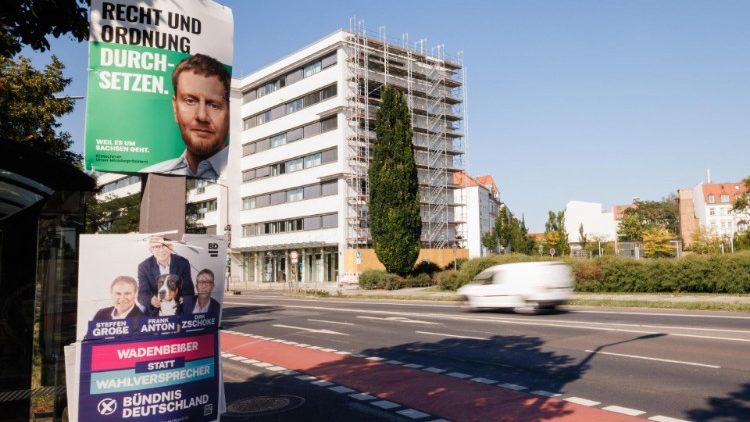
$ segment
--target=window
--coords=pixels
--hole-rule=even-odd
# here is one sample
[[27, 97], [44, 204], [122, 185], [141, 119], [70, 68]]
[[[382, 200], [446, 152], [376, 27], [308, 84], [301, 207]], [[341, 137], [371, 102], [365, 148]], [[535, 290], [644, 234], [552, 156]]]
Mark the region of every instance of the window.
[[275, 192], [270, 194], [270, 205], [276, 205], [284, 203], [286, 200], [286, 193], [283, 191], [279, 192]]
[[715, 203], [715, 196], [713, 195], [708, 195], [708, 203]]
[[304, 77], [308, 77], [321, 71], [322, 69], [322, 64], [320, 61], [316, 61], [304, 67]]
[[721, 202], [724, 203], [728, 203], [729, 201], [729, 195], [723, 194], [720, 197]]
[[293, 142], [303, 138], [303, 128], [297, 128], [287, 132], [287, 142]]
[[305, 217], [304, 220], [304, 230], [312, 230], [319, 229], [321, 226], [321, 220], [320, 216], [313, 216], [311, 217]]
[[289, 161], [286, 163], [288, 168], [289, 172], [292, 172], [302, 170], [303, 166], [303, 159], [301, 158], [297, 158], [299, 159], [294, 159]]
[[303, 200], [303, 192], [304, 192], [303, 188], [293, 188], [295, 189], [291, 189], [286, 192], [286, 201], [289, 202], [294, 202]]
[[268, 194], [263, 194], [265, 195], [260, 195], [256, 197], [256, 208], [258, 208], [265, 207], [270, 205], [270, 195]]
[[321, 165], [321, 153], [317, 153], [304, 157], [304, 168], [309, 168], [319, 166]]
[[296, 100], [295, 100], [286, 104], [286, 113], [289, 114], [297, 111], [302, 109], [303, 107], [303, 99], [301, 98]]
[[[271, 166], [271, 175], [274, 176], [278, 175], [285, 174], [287, 169], [286, 167], [286, 163], [278, 163]], [[289, 171], [293, 171], [295, 170], [291, 170]]]
[[727, 211], [728, 210], [724, 207], [720, 207], [719, 210], [720, 210], [720, 214], [721, 216], [725, 216]]
[[335, 228], [337, 227], [338, 219], [338, 214], [334, 213], [334, 214], [323, 215], [321, 218], [322, 222], [322, 228]]
[[292, 231], [298, 231], [303, 230], [303, 219], [301, 218], [297, 218], [299, 219], [294, 219], [289, 221], [289, 230]]
[[281, 146], [285, 144], [286, 144], [286, 133], [283, 134], [277, 135], [276, 135], [270, 138], [270, 147], [273, 148]]
[[715, 216], [715, 208], [713, 207], [709, 207], [709, 215], [713, 216], [714, 214]]
[[256, 152], [256, 143], [254, 142], [243, 145], [243, 149], [242, 153], [244, 157], [245, 156], [253, 154]]
[[316, 198], [321, 196], [321, 185], [315, 184], [317, 185], [313, 185], [304, 187], [304, 199], [311, 199]]
[[335, 84], [327, 87], [321, 90], [321, 101], [322, 101], [329, 98], [335, 97], [337, 93], [337, 87]]
[[248, 237], [255, 236], [257, 233], [256, 225], [254, 224], [250, 224], [246, 225], [242, 225], [242, 231], [243, 237]]
[[337, 158], [337, 152], [336, 148], [333, 148], [322, 152], [322, 164], [328, 164], [326, 163], [336, 162]]
[[247, 198], [243, 198], [242, 207], [243, 211], [244, 210], [254, 209], [256, 206], [256, 201], [255, 197], [249, 197]]
[[321, 126], [320, 131], [322, 132], [326, 132], [331, 130], [335, 130], [337, 127], [337, 118], [338, 117], [335, 116], [325, 119], [320, 122]]
[[243, 93], [243, 103], [247, 103], [256, 99], [257, 97], [257, 90], [253, 89]]
[[304, 129], [304, 137], [307, 138], [317, 135], [320, 133], [320, 122], [315, 122], [313, 123], [305, 126]]
[[321, 61], [322, 68], [326, 68], [336, 64], [337, 60], [336, 52], [333, 53], [328, 56], [324, 57]]
[[322, 184], [321, 185], [322, 196], [326, 196], [335, 195], [337, 194], [337, 189], [338, 183], [334, 180], [335, 181], [326, 182]]

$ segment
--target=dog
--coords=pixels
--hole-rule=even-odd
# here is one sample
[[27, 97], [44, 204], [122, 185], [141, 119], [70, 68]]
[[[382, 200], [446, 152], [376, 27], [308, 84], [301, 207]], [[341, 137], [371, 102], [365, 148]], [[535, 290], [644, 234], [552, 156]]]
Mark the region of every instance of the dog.
[[183, 281], [180, 276], [173, 274], [166, 275], [160, 275], [157, 279], [157, 296], [161, 304], [158, 313], [159, 316], [168, 316], [181, 315], [183, 303], [182, 290]]

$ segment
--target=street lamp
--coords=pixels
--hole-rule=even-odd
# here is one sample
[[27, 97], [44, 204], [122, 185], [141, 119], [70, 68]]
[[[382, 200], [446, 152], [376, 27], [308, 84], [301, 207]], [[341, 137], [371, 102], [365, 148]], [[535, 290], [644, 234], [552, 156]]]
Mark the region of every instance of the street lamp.
[[213, 180], [207, 179], [206, 182], [222, 187], [226, 189], [225, 202], [225, 207], [224, 234], [227, 241], [227, 253], [225, 265], [226, 265], [226, 277], [225, 284], [227, 293], [230, 290], [231, 268], [230, 248], [231, 244], [231, 225], [229, 219], [229, 203], [230, 187]]

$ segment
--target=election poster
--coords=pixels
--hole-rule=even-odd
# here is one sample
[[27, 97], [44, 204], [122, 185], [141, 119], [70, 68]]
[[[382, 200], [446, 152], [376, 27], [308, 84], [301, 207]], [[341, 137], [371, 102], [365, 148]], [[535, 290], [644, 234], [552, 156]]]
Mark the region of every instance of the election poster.
[[70, 354], [75, 369], [67, 372], [69, 386], [73, 386], [73, 397], [69, 394], [68, 402], [77, 404], [70, 410], [74, 420], [93, 421], [137, 420], [142, 421], [216, 421], [224, 406], [219, 348], [219, 334], [224, 288], [224, 265], [227, 243], [223, 236], [205, 235], [191, 235], [178, 242], [156, 235], [130, 234], [126, 235], [81, 235], [77, 329], [77, 344]]
[[84, 155], [86, 169], [106, 172], [171, 174], [214, 179], [220, 177], [226, 166], [229, 138], [229, 97], [233, 51], [233, 19], [231, 9], [209, 0], [91, 0], [88, 81]]

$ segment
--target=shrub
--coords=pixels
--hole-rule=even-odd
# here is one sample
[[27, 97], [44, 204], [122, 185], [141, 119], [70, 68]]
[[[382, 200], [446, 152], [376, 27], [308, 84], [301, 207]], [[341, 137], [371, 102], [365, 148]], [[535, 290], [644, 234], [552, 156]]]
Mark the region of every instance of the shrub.
[[461, 286], [467, 283], [469, 280], [464, 279], [462, 275], [457, 271], [450, 270], [446, 270], [439, 274], [438, 285], [441, 290], [448, 290], [455, 291]]
[[359, 278], [359, 284], [360, 288], [365, 289], [385, 289], [387, 284], [394, 276], [394, 275], [382, 270], [369, 270], [362, 272]]
[[403, 287], [423, 287], [432, 285], [433, 283], [431, 276], [426, 273], [418, 273], [420, 274], [412, 275], [408, 276], [403, 282]]
[[457, 258], [457, 259], [445, 265], [443, 269], [446, 270], [460, 270], [465, 263], [469, 261], [468, 259], [464, 258]]

